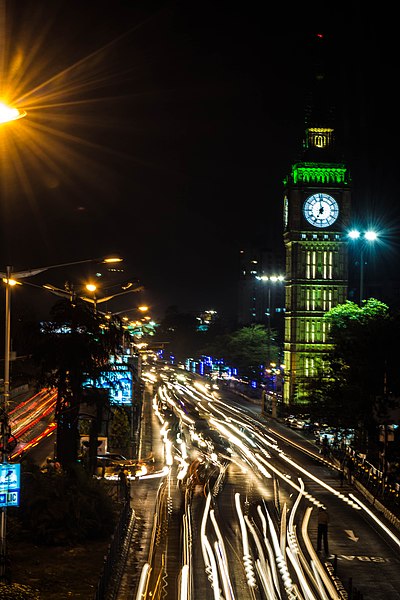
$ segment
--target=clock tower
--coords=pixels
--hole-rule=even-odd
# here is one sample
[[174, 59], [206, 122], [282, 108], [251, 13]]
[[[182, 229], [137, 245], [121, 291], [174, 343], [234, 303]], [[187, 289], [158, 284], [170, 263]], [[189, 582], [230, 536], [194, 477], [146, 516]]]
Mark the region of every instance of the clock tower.
[[[325, 313], [335, 306], [346, 302], [348, 281], [348, 250], [346, 235], [350, 217], [351, 181], [347, 167], [337, 154], [331, 112], [318, 103], [308, 111], [302, 154], [300, 160], [292, 165], [290, 173], [284, 181], [284, 238], [286, 261], [284, 358], [285, 374], [283, 401], [287, 404], [308, 402], [308, 384], [311, 378], [323, 373], [325, 357], [330, 347], [327, 342], [328, 326], [323, 317]], [[328, 97], [323, 94], [323, 77], [317, 81], [322, 100]]]

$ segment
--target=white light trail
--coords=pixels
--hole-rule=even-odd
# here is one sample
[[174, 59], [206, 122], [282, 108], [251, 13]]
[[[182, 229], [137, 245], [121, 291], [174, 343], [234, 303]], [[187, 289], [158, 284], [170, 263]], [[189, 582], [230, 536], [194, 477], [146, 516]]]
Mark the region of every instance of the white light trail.
[[330, 600], [340, 600], [340, 597], [331, 580], [321, 562], [312, 544], [308, 534], [308, 525], [311, 513], [312, 513], [313, 507], [308, 507], [307, 506], [302, 524], [302, 538], [311, 557], [312, 568], [317, 570], [319, 575], [328, 591]]
[[235, 504], [241, 530], [242, 537], [243, 551], [243, 557], [244, 567], [248, 584], [252, 588], [256, 586], [256, 580], [254, 572], [254, 568], [251, 555], [249, 548], [247, 530], [245, 521], [243, 517], [242, 509], [240, 503], [240, 494], [235, 492]]
[[150, 565], [147, 563], [145, 563], [142, 569], [138, 586], [138, 589], [136, 595], [136, 600], [145, 600], [146, 596], [146, 592], [148, 583], [148, 579], [150, 574]]
[[352, 499], [359, 505], [360, 509], [363, 509], [385, 532], [400, 548], [400, 541], [398, 537], [394, 535], [388, 527], [377, 517], [374, 514], [368, 507], [359, 500], [352, 494], [349, 494]]
[[181, 570], [180, 585], [180, 589], [179, 600], [189, 600], [189, 569], [188, 565], [183, 565], [182, 569]]

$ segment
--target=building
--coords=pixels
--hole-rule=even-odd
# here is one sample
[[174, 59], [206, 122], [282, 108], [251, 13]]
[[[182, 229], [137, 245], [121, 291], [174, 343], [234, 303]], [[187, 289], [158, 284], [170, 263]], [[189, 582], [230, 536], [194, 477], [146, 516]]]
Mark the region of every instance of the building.
[[323, 372], [326, 355], [330, 347], [327, 340], [328, 327], [323, 318], [325, 313], [335, 306], [346, 302], [348, 291], [348, 247], [347, 234], [350, 222], [351, 194], [351, 180], [349, 172], [336, 143], [334, 124], [334, 111], [329, 102], [331, 97], [329, 84], [322, 70], [317, 68], [310, 101], [306, 111], [306, 125], [302, 151], [299, 159], [293, 165], [284, 182], [283, 214], [284, 222], [284, 239], [286, 259], [285, 276], [286, 282], [284, 351], [285, 378], [283, 399], [285, 404], [307, 402], [307, 381]]
[[284, 281], [275, 279], [275, 275], [284, 276], [284, 263], [283, 258], [269, 250], [254, 248], [247, 248], [240, 251], [240, 269], [238, 293], [238, 325], [242, 327], [254, 324], [262, 324], [277, 330], [283, 334], [283, 321], [285, 309], [285, 302]]

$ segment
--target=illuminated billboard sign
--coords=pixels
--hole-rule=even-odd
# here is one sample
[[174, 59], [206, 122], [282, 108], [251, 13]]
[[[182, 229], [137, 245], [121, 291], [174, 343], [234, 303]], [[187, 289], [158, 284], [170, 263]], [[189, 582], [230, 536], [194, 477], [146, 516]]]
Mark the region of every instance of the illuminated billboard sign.
[[13, 506], [19, 506], [20, 494], [20, 464], [0, 463], [0, 507]]
[[124, 405], [132, 403], [132, 373], [125, 364], [117, 365], [113, 364], [112, 370], [103, 373], [96, 382], [88, 379], [84, 384], [84, 386], [100, 388], [109, 390], [110, 403], [117, 405]]

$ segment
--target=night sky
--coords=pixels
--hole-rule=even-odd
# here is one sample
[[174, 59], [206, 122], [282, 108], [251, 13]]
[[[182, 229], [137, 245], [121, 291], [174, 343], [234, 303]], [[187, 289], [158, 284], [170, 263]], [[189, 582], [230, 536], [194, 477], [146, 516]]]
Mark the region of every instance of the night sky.
[[[185, 312], [213, 308], [225, 314], [235, 314], [239, 250], [249, 245], [282, 250], [282, 180], [299, 157], [304, 129], [305, 106], [316, 57], [316, 33], [323, 33], [327, 70], [332, 80], [332, 96], [337, 106], [337, 131], [353, 181], [354, 220], [364, 226], [376, 225], [385, 231], [386, 243], [376, 258], [398, 270], [395, 249], [399, 226], [399, 196], [395, 183], [398, 152], [392, 126], [398, 125], [397, 74], [395, 39], [388, 33], [383, 14], [361, 10], [359, 3], [335, 5], [335, 16], [314, 12], [312, 2], [298, 14], [268, 10], [265, 3], [110, 1], [19, 0], [0, 3], [2, 96], [28, 112], [26, 118], [0, 128], [1, 197], [0, 202], [1, 263], [19, 270], [97, 257], [117, 252], [124, 256], [126, 278], [138, 278], [146, 289], [146, 299], [161, 317], [167, 306], [175, 305]], [[55, 270], [47, 278], [51, 283], [59, 277]]]

